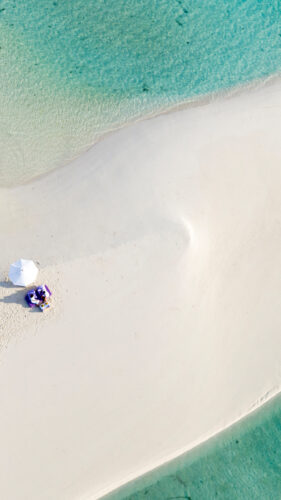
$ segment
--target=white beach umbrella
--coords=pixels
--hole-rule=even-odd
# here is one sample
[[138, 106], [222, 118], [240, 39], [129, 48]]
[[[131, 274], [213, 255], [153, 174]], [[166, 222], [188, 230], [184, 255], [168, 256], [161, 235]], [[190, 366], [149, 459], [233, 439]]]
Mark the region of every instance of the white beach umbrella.
[[13, 284], [17, 286], [27, 286], [34, 282], [36, 278], [38, 273], [38, 269], [33, 261], [31, 260], [20, 259], [14, 263], [10, 266], [9, 277]]

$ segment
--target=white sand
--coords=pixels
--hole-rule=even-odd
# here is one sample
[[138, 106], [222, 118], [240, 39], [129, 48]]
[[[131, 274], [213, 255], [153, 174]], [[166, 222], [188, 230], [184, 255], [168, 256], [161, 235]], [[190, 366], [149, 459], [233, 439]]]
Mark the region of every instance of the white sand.
[[[26, 186], [1, 191], [0, 204], [1, 264], [2, 280], [0, 306], [2, 345], [0, 369], [0, 498], [7, 500], [90, 500], [190, 447], [233, 422], [279, 390], [281, 383], [280, 315], [281, 305], [281, 244], [280, 213], [281, 150], [280, 145], [281, 115], [281, 82], [277, 81], [263, 88], [200, 107], [191, 108], [139, 123], [111, 135], [74, 163]], [[20, 257], [40, 260], [41, 278], [55, 291], [53, 312], [34, 313], [22, 307], [22, 293], [3, 282], [10, 262]]]

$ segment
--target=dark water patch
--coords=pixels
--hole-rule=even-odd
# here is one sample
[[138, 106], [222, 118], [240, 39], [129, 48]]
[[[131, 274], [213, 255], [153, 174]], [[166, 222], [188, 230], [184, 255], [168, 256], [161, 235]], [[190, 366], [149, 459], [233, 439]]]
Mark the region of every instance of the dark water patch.
[[[35, 50], [42, 61], [41, 67], [53, 77], [55, 85], [70, 92], [78, 88], [91, 88], [92, 92], [109, 96], [118, 89], [120, 96], [133, 97], [138, 96], [143, 74], [149, 75], [153, 82], [150, 93], [158, 98], [180, 100], [202, 94], [206, 94], [266, 76], [281, 69], [281, 57], [279, 40], [281, 7], [279, 3], [268, 0], [234, 0], [230, 3], [223, 0], [190, 1], [140, 0], [107, 2], [102, 0], [73, 0], [69, 2], [39, 2], [35, 0], [5, 0], [5, 16], [0, 16], [0, 23], [4, 21], [15, 27], [22, 40]], [[68, 79], [69, 70], [80, 61], [84, 63], [83, 71], [75, 74], [73, 78]]]

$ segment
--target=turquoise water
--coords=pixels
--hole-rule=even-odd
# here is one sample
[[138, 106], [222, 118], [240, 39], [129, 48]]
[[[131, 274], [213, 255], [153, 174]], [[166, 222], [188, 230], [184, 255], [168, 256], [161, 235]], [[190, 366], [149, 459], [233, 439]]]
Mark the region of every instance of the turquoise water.
[[41, 3], [36, 0], [1, 0], [1, 22], [20, 35], [27, 45], [33, 47], [37, 57], [34, 63], [38, 71], [46, 69], [54, 79], [58, 88], [96, 93], [106, 96], [139, 96], [145, 93], [165, 99], [184, 99], [191, 96], [208, 93], [257, 78], [266, 76], [280, 69], [281, 63], [281, 45], [280, 2], [272, 0], [73, 0], [45, 0]]
[[193, 98], [226, 89], [277, 73], [281, 67], [281, 26], [280, 19], [281, 5], [280, 0], [54, 0], [0, 0], [0, 71], [1, 81], [0, 104], [1, 111], [0, 124], [0, 184], [8, 181], [7, 176], [16, 172], [18, 180], [23, 180], [67, 162], [89, 146], [107, 131], [135, 119]]
[[281, 397], [280, 395], [260, 409], [211, 440], [177, 459], [105, 497], [104, 500], [171, 500], [175, 499], [198, 500], [281, 500]]

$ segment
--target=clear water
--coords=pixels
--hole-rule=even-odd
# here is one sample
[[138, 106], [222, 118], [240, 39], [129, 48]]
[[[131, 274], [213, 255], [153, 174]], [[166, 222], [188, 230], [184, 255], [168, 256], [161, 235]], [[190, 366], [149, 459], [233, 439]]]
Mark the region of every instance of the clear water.
[[251, 415], [221, 434], [190, 452], [144, 476], [111, 494], [106, 496], [103, 500], [171, 500], [175, 499], [198, 500], [281, 500], [281, 396], [279, 396]]
[[279, 72], [281, 67], [281, 5], [280, 0], [150, 0], [33, 0], [0, 0], [0, 71], [1, 81], [0, 104], [1, 113], [0, 120], [0, 183], [9, 184], [15, 177], [20, 181], [65, 163], [88, 147], [101, 135], [111, 129], [136, 118], [199, 96], [222, 90]]
[[198, 0], [76, 0], [69, 2], [63, 0], [38, 2], [34, 0], [1, 1], [1, 21], [21, 37], [23, 42], [32, 48], [37, 56], [32, 65], [39, 66], [38, 70], [45, 70], [55, 81], [55, 87], [63, 90], [88, 92], [93, 95], [135, 97], [147, 93], [164, 98], [183, 98], [213, 91], [270, 74], [280, 68], [281, 58], [281, 47], [280, 2], [269, 0], [208, 0], [203, 2]]

